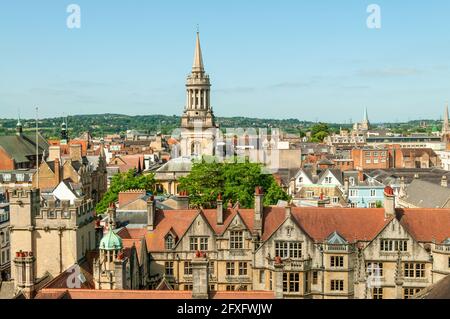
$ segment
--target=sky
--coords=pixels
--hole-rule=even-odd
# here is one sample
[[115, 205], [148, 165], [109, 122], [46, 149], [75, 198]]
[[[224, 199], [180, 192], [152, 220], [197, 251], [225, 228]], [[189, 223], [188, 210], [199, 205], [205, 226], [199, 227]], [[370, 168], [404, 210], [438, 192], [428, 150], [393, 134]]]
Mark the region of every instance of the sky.
[[[450, 98], [450, 0], [370, 0], [317, 0], [313, 1], [223, 0], [129, 0], [125, 1], [89, 0], [16, 0], [0, 2], [0, 118], [32, 118], [38, 105], [40, 117], [55, 117], [79, 114], [115, 113], [133, 115], [148, 115], [152, 114], [181, 115], [185, 102], [185, 80], [192, 66], [196, 31], [199, 24], [204, 63], [212, 83], [212, 105], [216, 116], [239, 116], [347, 123], [361, 120], [366, 106], [372, 122], [393, 122], [417, 119], [442, 119], [445, 104]], [[81, 29], [67, 28], [67, 6], [77, 3], [81, 10]], [[381, 11], [381, 29], [372, 29], [367, 26], [369, 4], [378, 4]]]

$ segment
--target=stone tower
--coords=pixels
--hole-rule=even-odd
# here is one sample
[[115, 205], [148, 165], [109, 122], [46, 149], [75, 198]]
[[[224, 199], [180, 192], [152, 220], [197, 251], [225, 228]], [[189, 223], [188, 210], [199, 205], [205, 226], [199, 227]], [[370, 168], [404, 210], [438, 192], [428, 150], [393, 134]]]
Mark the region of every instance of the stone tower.
[[26, 294], [32, 294], [33, 281], [38, 281], [45, 278], [54, 277], [66, 270], [82, 259], [86, 252], [95, 248], [94, 209], [92, 200], [77, 199], [72, 203], [64, 200], [60, 201], [54, 198], [41, 199], [39, 189], [9, 189], [10, 209], [11, 255], [16, 257], [13, 261], [12, 275], [17, 291], [21, 290]]
[[109, 224], [109, 229], [100, 242], [99, 249], [99, 258], [95, 260], [93, 268], [95, 285], [96, 289], [117, 290], [130, 289], [130, 284], [129, 280], [130, 276], [130, 270], [128, 262], [128, 258], [124, 255], [122, 239], [114, 232], [114, 227], [111, 220]]
[[191, 156], [214, 155], [214, 145], [217, 127], [216, 129], [214, 116], [210, 101], [210, 90], [211, 86], [209, 76], [205, 72], [201, 50], [199, 33], [197, 32], [196, 44], [192, 72], [188, 75], [186, 83], [186, 105], [182, 116], [181, 127], [181, 156]]

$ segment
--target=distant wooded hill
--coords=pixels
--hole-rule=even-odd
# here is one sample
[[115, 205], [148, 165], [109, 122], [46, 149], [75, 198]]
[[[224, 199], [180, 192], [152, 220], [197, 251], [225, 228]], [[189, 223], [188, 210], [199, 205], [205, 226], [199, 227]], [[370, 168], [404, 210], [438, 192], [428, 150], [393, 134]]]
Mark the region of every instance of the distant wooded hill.
[[[164, 134], [170, 134], [175, 128], [179, 127], [181, 120], [180, 116], [152, 115], [131, 116], [115, 114], [96, 114], [92, 115], [77, 115], [68, 117], [68, 123], [70, 135], [73, 138], [78, 136], [85, 131], [90, 131], [95, 138], [109, 134], [123, 134], [128, 130], [132, 129], [148, 133], [153, 133], [160, 132]], [[287, 133], [303, 135], [313, 127], [317, 123], [292, 119], [279, 120], [275, 119], [264, 119], [240, 117], [228, 117], [230, 118], [218, 117], [217, 122], [223, 128], [247, 128], [251, 127], [260, 128], [279, 128]], [[414, 130], [426, 132], [432, 130], [433, 125], [440, 127], [441, 122], [429, 120], [427, 121], [414, 121], [402, 124], [397, 123], [393, 124], [384, 124], [383, 127], [390, 128], [397, 130]], [[40, 131], [48, 138], [58, 138], [63, 118], [49, 118], [39, 120]], [[4, 135], [13, 134], [17, 123], [17, 119], [0, 119], [0, 135]], [[351, 124], [327, 123], [328, 127], [330, 131], [337, 131], [341, 128], [351, 128]], [[21, 120], [25, 131], [34, 130], [35, 124], [35, 120], [32, 119], [28, 120]], [[427, 123], [427, 128], [420, 129], [420, 124], [423, 122]]]

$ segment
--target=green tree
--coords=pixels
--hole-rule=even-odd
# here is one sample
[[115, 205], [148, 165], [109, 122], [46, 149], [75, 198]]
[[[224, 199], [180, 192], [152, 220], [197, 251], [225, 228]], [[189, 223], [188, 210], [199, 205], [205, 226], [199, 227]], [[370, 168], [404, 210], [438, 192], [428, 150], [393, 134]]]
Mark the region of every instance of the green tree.
[[314, 142], [318, 143], [323, 142], [323, 141], [326, 137], [330, 135], [330, 129], [327, 124], [321, 123], [314, 125], [311, 129], [311, 141]]
[[287, 201], [291, 199], [292, 198], [285, 193], [274, 180], [273, 181], [266, 193], [265, 197], [264, 198], [264, 205], [268, 206], [277, 204], [279, 200], [283, 200]]
[[155, 188], [155, 183], [154, 174], [144, 175], [138, 175], [135, 169], [132, 169], [127, 172], [116, 174], [111, 181], [110, 187], [96, 207], [97, 214], [101, 214], [105, 212], [110, 204], [117, 201], [119, 192], [126, 191], [132, 189], [145, 189], [143, 190], [154, 192]]
[[194, 207], [203, 207], [208, 208], [215, 207], [217, 198], [220, 192], [225, 203], [230, 200], [234, 203], [238, 200], [243, 208], [252, 208], [254, 204], [254, 192], [256, 187], [259, 186], [266, 190], [269, 199], [265, 200], [265, 203], [272, 204], [276, 203], [279, 199], [288, 199], [287, 195], [276, 183], [272, 175], [262, 173], [262, 165], [248, 162], [242, 163], [207, 163], [203, 161], [202, 163], [195, 163], [189, 175], [180, 179], [180, 189], [189, 192], [190, 202]]

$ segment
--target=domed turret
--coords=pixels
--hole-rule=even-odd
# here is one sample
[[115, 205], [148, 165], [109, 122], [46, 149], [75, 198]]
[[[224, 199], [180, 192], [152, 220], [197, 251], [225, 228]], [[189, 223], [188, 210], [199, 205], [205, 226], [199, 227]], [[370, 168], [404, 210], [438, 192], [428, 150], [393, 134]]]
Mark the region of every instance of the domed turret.
[[123, 243], [121, 238], [111, 229], [110, 229], [106, 235], [104, 235], [100, 242], [100, 246], [98, 247], [102, 250], [109, 251], [115, 251], [122, 250], [123, 248]]
[[16, 131], [17, 135], [21, 135], [23, 131], [23, 126], [19, 117], [17, 124], [16, 125]]

